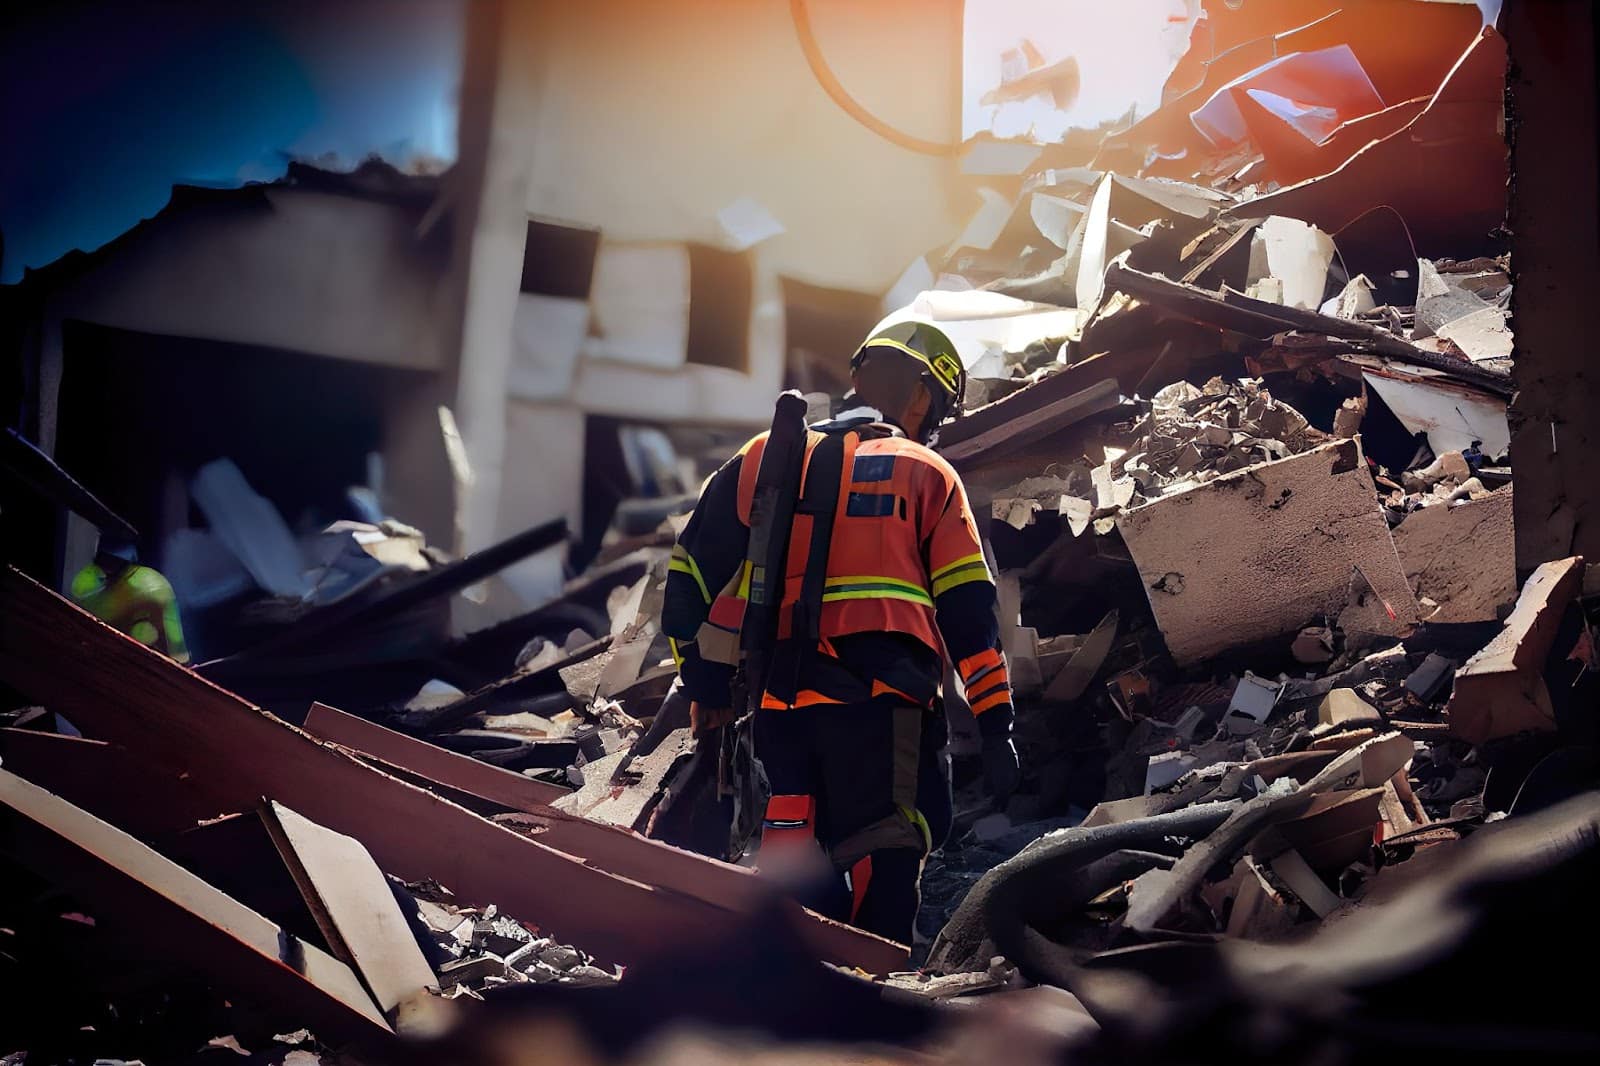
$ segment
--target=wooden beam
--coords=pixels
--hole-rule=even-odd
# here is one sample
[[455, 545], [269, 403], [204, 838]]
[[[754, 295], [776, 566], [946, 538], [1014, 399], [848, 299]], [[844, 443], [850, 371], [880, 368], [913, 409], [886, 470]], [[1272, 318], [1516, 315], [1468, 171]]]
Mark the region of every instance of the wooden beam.
[[0, 765], [94, 815], [146, 841], [182, 832], [204, 821], [234, 810], [191, 780], [183, 779], [166, 767], [135, 756], [120, 747], [99, 740], [14, 728], [0, 728]]
[[379, 769], [394, 769], [421, 781], [425, 789], [433, 782], [444, 788], [476, 796], [530, 816], [516, 820], [542, 843], [581, 858], [601, 870], [736, 910], [748, 905], [757, 889], [753, 872], [656, 841], [612, 824], [603, 824], [552, 806], [545, 798], [571, 800], [576, 794], [397, 732], [320, 703], [312, 706], [305, 723], [307, 732], [377, 760]]
[[388, 587], [369, 598], [358, 597], [323, 607], [262, 643], [231, 656], [206, 663], [201, 668], [210, 676], [223, 676], [253, 660], [277, 656], [290, 649], [339, 643], [364, 627], [443, 596], [447, 596], [487, 578], [526, 557], [566, 541], [569, 534], [564, 517], [524, 531], [455, 562]]
[[114, 923], [118, 931], [146, 943], [151, 954], [180, 962], [224, 989], [243, 995], [285, 1020], [308, 1025], [323, 1039], [346, 1044], [386, 1046], [393, 1033], [350, 968], [313, 945], [305, 943], [118, 829], [16, 775], [0, 769], [0, 818], [7, 830], [0, 839], [13, 858], [83, 901], [99, 919]]
[[137, 541], [138, 534], [130, 523], [112, 510], [57, 464], [52, 458], [12, 429], [7, 428], [0, 436], [0, 469], [48, 500], [85, 518], [103, 532], [115, 534], [131, 544]]
[[939, 447], [942, 455], [958, 469], [965, 469], [1025, 447], [1030, 443], [1100, 412], [1116, 407], [1120, 401], [1120, 390], [1116, 380], [1108, 377], [1088, 387], [1053, 400], [1034, 410], [1020, 413], [1015, 418], [962, 440]]
[[549, 812], [548, 804], [572, 790], [512, 772], [385, 727], [319, 702], [313, 704], [305, 719], [304, 729], [313, 736], [341, 745], [448, 786], [493, 801], [511, 809], [537, 813]]
[[[436, 879], [473, 904], [496, 903], [504, 910], [609, 961], [627, 962], [672, 940], [714, 937], [729, 927], [726, 907], [598, 869], [588, 862], [495, 824], [419, 788], [393, 778], [283, 722], [113, 629], [9, 567], [0, 577], [0, 679], [73, 721], [76, 726], [137, 753], [159, 752], [211, 792], [252, 810], [263, 796], [289, 802], [318, 823], [361, 840], [383, 870], [409, 880]], [[822, 958], [879, 973], [905, 965], [901, 946], [809, 914], [800, 926]], [[748, 886], [739, 905], [761, 891], [752, 879], [735, 880], [725, 874], [714, 882], [719, 893]], [[645, 845], [653, 858], [664, 850], [702, 870], [709, 861], [652, 842]], [[612, 857], [640, 861], [639, 838], [628, 837]]]
[[437, 734], [455, 727], [475, 713], [507, 700], [537, 694], [553, 678], [558, 678], [562, 668], [591, 659], [607, 650], [613, 642], [609, 635], [586, 644], [553, 663], [533, 669], [519, 670], [485, 685], [438, 709], [418, 726], [418, 731]]

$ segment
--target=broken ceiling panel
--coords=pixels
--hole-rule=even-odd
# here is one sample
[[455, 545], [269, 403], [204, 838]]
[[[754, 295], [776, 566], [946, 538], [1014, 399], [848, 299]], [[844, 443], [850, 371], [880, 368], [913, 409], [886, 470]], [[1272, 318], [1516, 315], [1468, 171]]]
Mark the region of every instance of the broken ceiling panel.
[[[1242, 218], [1281, 214], [1311, 222], [1337, 237], [1366, 213], [1382, 208], [1402, 218], [1415, 253], [1425, 256], [1472, 254], [1475, 249], [1491, 247], [1490, 235], [1505, 219], [1508, 152], [1505, 141], [1504, 86], [1507, 55], [1503, 36], [1486, 26], [1461, 56], [1422, 112], [1408, 125], [1364, 148], [1331, 172], [1243, 203], [1233, 211]], [[1365, 270], [1368, 259], [1387, 259], [1392, 249], [1365, 245], [1348, 233], [1339, 245], [1350, 270]]]

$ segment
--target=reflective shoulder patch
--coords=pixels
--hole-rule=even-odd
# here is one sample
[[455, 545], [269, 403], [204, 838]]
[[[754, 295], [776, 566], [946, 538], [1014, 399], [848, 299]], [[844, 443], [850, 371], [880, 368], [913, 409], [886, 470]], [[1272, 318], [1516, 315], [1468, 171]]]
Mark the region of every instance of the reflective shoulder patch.
[[850, 492], [846, 508], [846, 515], [850, 517], [875, 517], [880, 518], [894, 516], [897, 497], [891, 494], [874, 494]]
[[892, 476], [896, 457], [892, 454], [858, 454], [853, 463], [852, 480], [858, 483], [889, 481]]

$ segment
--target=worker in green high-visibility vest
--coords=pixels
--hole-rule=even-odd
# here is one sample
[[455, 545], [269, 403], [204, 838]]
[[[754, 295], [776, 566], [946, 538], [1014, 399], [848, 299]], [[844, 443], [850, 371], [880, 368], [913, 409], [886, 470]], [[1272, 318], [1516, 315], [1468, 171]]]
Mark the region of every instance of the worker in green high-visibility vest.
[[70, 593], [76, 603], [108, 624], [181, 663], [189, 660], [175, 595], [169, 581], [157, 570], [137, 563], [135, 550], [131, 544], [103, 539], [94, 560], [72, 578]]

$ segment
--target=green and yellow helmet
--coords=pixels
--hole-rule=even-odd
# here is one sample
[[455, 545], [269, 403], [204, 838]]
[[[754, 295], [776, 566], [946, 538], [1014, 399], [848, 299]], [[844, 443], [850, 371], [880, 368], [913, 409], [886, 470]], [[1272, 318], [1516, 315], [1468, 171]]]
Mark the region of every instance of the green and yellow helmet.
[[917, 360], [926, 368], [925, 376], [934, 399], [932, 426], [937, 426], [947, 415], [960, 415], [966, 380], [964, 365], [952, 341], [943, 331], [928, 322], [909, 319], [878, 328], [862, 345], [851, 359], [851, 371], [857, 370], [869, 352], [877, 347], [895, 349]]

